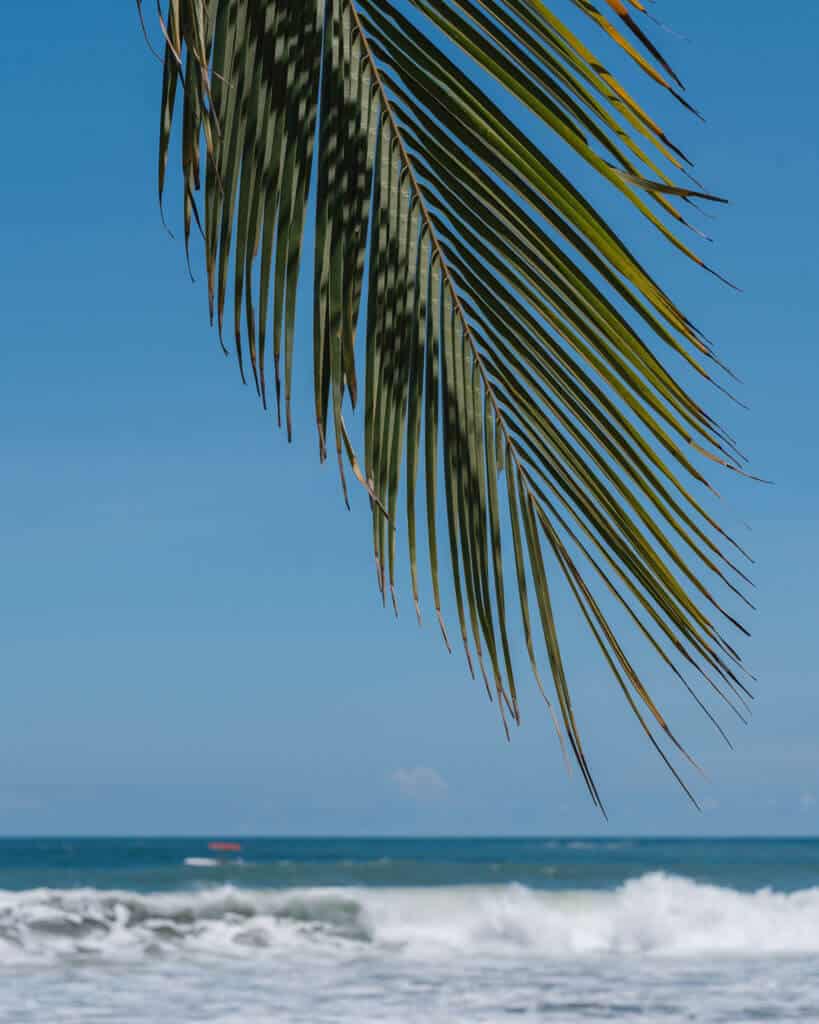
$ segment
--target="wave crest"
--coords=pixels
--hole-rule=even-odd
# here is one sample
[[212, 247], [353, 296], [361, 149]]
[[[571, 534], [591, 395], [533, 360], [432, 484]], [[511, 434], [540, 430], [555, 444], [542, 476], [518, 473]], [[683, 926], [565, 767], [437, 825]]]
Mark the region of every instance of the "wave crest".
[[347, 955], [363, 943], [406, 956], [524, 953], [551, 958], [637, 953], [652, 956], [750, 955], [819, 953], [819, 887], [788, 894], [766, 890], [744, 893], [656, 873], [631, 881], [614, 891], [543, 892], [516, 885], [442, 888], [253, 890], [230, 887], [161, 894], [143, 894], [89, 889], [0, 892], [0, 963], [86, 958], [128, 958], [176, 954], [231, 956], [268, 955], [308, 947], [317, 953]]

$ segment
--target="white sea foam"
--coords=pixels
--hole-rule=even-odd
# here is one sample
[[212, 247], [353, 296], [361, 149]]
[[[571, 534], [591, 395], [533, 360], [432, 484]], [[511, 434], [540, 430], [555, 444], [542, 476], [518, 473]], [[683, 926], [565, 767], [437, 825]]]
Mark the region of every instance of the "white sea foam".
[[218, 859], [202, 857], [189, 857], [184, 859], [184, 864], [189, 867], [201, 868], [220, 867], [222, 862]]
[[121, 959], [191, 956], [243, 958], [293, 953], [336, 957], [383, 952], [405, 958], [468, 958], [477, 954], [535, 956], [541, 961], [615, 954], [661, 957], [743, 956], [819, 953], [819, 887], [788, 894], [764, 890], [746, 894], [661, 874], [649, 874], [614, 891], [546, 892], [515, 885], [443, 888], [246, 890], [229, 887], [151, 895], [90, 889], [0, 892], [0, 964], [85, 959]]
[[788, 894], [765, 890], [746, 894], [652, 873], [612, 891], [545, 892], [509, 885], [471, 887], [254, 890], [225, 887], [148, 895], [90, 889], [0, 892], [0, 1021], [18, 1024], [153, 1024], [167, 1019], [183, 1024], [273, 1024], [417, 1024], [502, 1024], [510, 1019], [567, 1024], [616, 1019], [619, 1024], [714, 1024], [751, 1019], [800, 1022], [819, 1020], [819, 985], [814, 968], [819, 947], [819, 888]]

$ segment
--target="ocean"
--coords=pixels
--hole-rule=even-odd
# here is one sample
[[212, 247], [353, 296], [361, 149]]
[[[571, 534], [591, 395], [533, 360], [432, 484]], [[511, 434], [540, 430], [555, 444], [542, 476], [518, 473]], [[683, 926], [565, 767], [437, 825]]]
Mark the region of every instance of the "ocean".
[[215, 853], [204, 839], [64, 839], [0, 840], [0, 1021], [18, 1024], [160, 1024], [263, 1024], [369, 1024], [498, 1024], [509, 1021], [582, 1022], [819, 1022], [819, 840], [473, 839], [242, 839], [239, 852]]

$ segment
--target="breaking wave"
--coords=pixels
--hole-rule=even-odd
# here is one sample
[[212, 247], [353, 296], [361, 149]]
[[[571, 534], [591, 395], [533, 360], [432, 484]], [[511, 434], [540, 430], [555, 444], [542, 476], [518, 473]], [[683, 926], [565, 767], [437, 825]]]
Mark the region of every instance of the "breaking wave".
[[334, 956], [378, 949], [412, 957], [514, 953], [553, 958], [635, 953], [652, 956], [753, 955], [819, 953], [819, 887], [786, 894], [769, 890], [745, 893], [653, 872], [611, 891], [544, 892], [517, 885], [387, 889], [345, 888], [266, 890], [225, 887], [155, 894], [89, 889], [0, 892], [0, 964], [77, 959], [122, 959], [186, 955], [228, 957], [269, 956], [309, 948], [319, 954]]

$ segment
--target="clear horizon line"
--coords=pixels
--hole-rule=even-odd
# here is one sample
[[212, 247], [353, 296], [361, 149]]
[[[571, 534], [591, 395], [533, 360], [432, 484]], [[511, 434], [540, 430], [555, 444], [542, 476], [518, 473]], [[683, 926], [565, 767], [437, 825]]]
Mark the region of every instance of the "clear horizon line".
[[155, 832], [64, 832], [0, 833], [0, 841], [55, 840], [155, 840], [211, 841], [216, 837], [222, 839], [280, 841], [294, 840], [329, 841], [480, 841], [577, 840], [609, 842], [619, 840], [677, 841], [819, 841], [819, 833], [723, 833], [719, 834], [689, 833], [556, 833], [353, 833], [296, 832], [252, 833], [214, 830], [210, 832], [159, 833]]

